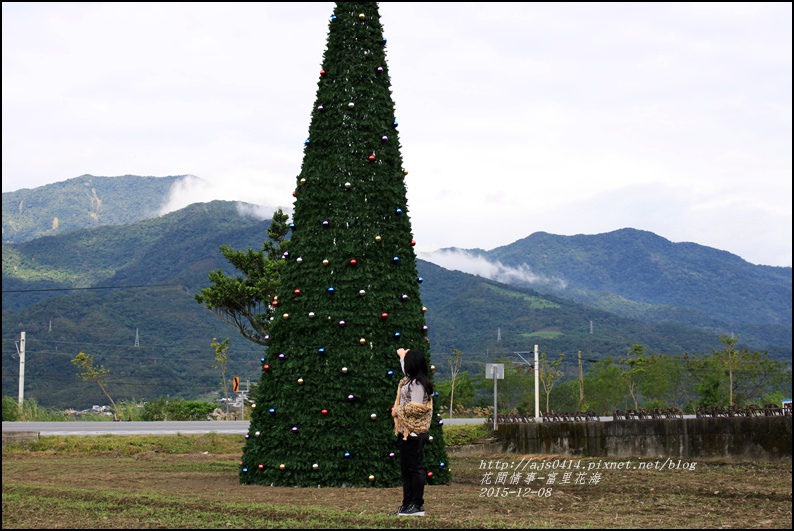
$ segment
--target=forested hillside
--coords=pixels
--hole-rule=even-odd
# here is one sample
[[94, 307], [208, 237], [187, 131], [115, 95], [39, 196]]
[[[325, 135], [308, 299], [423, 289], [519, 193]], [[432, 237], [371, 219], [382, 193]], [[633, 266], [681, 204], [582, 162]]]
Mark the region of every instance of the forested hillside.
[[[218, 201], [196, 204], [171, 214], [125, 223], [109, 223], [109, 216], [99, 218], [98, 225], [3, 246], [3, 387], [6, 394], [16, 393], [18, 370], [15, 342], [23, 330], [27, 336], [27, 394], [47, 405], [88, 405], [102, 401], [98, 386], [80, 381], [70, 360], [82, 350], [110, 369], [110, 384], [120, 397], [140, 399], [169, 395], [191, 398], [217, 393], [221, 376], [213, 367], [212, 338], [230, 338], [229, 370], [245, 380], [258, 381], [263, 351], [194, 300], [193, 295], [209, 285], [208, 272], [217, 269], [236, 275], [219, 251], [221, 244], [238, 249], [261, 249], [270, 221], [244, 215], [235, 203]], [[566, 237], [537, 233], [510, 246], [479, 254], [515, 267], [524, 264], [538, 274], [566, 279], [569, 289], [550, 289], [548, 284], [522, 284], [514, 277], [501, 283], [418, 260], [422, 297], [427, 313], [432, 356], [442, 379], [449, 370], [444, 360], [454, 348], [463, 352], [466, 369], [474, 373], [487, 361], [531, 350], [537, 344], [550, 355], [584, 353], [591, 360], [622, 357], [636, 344], [646, 345], [649, 353], [681, 354], [710, 353], [723, 347], [718, 337], [730, 333], [739, 338], [739, 347], [769, 352], [771, 358], [791, 362], [791, 268], [756, 267], [731, 254], [693, 244], [675, 244], [644, 231], [628, 229], [601, 235]], [[137, 185], [150, 187], [148, 194], [163, 183], [138, 178]], [[116, 221], [132, 215], [118, 211]]]

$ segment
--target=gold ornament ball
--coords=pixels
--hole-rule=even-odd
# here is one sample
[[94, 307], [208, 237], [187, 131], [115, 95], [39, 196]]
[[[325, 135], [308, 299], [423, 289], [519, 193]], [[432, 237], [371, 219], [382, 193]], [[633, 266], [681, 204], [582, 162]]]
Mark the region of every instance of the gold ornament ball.
[[299, 378], [297, 381], [298, 384], [301, 385], [305, 382], [304, 381], [302, 378]]
[[308, 318], [313, 318], [315, 317], [315, 313], [313, 312], [309, 312], [308, 316], [310, 317]]
[[366, 16], [364, 13], [360, 13], [362, 14], [359, 14], [359, 18], [362, 20], [363, 20], [367, 17]]
[[316, 463], [312, 465], [312, 469], [314, 470], [318, 470], [319, 469], [319, 465]]
[[287, 313], [286, 313], [282, 316], [284, 320], [285, 318], [285, 320], [289, 318], [289, 314]]
[[330, 262], [326, 259], [324, 259], [322, 263], [324, 264], [322, 265], [328, 265], [329, 263]]
[[372, 413], [370, 416], [370, 417], [372, 420], [376, 420], [377, 419], [377, 415], [376, 413]]
[[434, 372], [436, 368], [435, 365], [431, 365], [430, 367], [431, 373], [433, 370]]
[[427, 308], [425, 307], [423, 307], [422, 310], [423, 313], [427, 312]]
[[377, 235], [375, 238], [376, 243], [377, 242], [380, 242], [382, 240], [381, 236]]
[[305, 184], [306, 183], [306, 179], [305, 178], [301, 178], [300, 181], [301, 184]]
[[367, 341], [366, 340], [365, 338], [361, 338], [359, 341], [361, 345], [365, 345]]
[[346, 374], [348, 372], [348, 368], [343, 366], [341, 370], [343, 374]]
[[286, 469], [286, 465], [284, 464], [280, 464], [279, 467], [280, 470], [284, 470]]
[[375, 477], [374, 475], [370, 475], [368, 478], [371, 482], [375, 481]]

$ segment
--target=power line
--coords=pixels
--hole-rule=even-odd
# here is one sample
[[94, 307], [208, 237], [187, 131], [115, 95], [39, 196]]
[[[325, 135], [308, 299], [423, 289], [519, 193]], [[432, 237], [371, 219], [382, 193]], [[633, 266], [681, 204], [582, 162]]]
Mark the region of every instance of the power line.
[[49, 288], [33, 289], [11, 290], [2, 290], [2, 293], [20, 293], [37, 292], [60, 291], [100, 290], [103, 289], [132, 289], [158, 287], [184, 287], [186, 284], [157, 284], [153, 285], [141, 285], [119, 286], [101, 286], [91, 287], [69, 288]]

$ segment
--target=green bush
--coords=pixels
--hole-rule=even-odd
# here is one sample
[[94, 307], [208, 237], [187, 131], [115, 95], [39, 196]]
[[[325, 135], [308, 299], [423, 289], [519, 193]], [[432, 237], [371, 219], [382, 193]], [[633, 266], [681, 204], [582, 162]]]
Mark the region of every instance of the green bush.
[[447, 446], [454, 446], [472, 444], [481, 439], [489, 437], [491, 434], [485, 424], [485, 420], [480, 424], [467, 424], [444, 426], [444, 441]]
[[2, 422], [11, 421], [19, 421], [21, 416], [18, 401], [9, 396], [5, 396], [5, 394], [2, 398]]
[[180, 399], [168, 399], [161, 397], [155, 401], [151, 401], [144, 404], [141, 414], [141, 420], [146, 421], [163, 421], [167, 420], [172, 421], [206, 420], [208, 415], [217, 407], [214, 404], [200, 401], [191, 401]]

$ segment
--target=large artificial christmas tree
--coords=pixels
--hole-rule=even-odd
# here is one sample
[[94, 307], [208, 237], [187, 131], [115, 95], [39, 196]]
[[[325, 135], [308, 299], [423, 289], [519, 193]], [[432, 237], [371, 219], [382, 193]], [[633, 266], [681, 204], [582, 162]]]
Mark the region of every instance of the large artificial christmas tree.
[[[254, 407], [240, 467], [241, 483], [289, 486], [362, 486], [393, 487], [401, 484], [399, 457], [391, 410], [402, 373], [396, 349], [407, 348], [421, 350], [430, 362], [425, 311], [422, 303], [406, 195], [405, 176], [385, 54], [385, 42], [377, 2], [339, 3], [332, 14], [301, 171], [297, 177], [291, 239], [278, 294], [272, 305], [278, 310], [270, 329], [260, 380], [253, 395]], [[444, 484], [450, 481], [437, 398], [424, 460], [429, 484]]]

